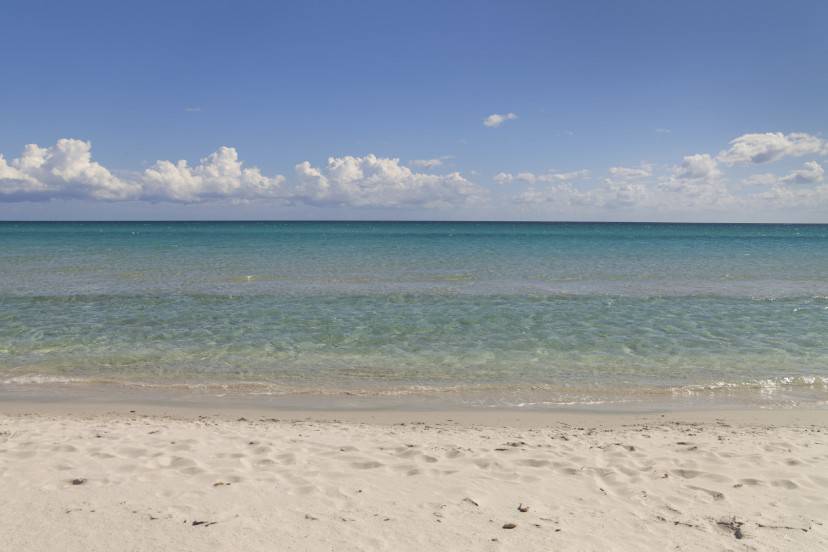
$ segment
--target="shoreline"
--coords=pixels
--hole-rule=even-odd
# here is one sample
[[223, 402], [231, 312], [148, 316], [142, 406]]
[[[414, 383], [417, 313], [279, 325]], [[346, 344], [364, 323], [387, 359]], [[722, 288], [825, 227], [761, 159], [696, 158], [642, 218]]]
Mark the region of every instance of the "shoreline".
[[608, 428], [653, 423], [707, 424], [724, 422], [744, 426], [756, 425], [800, 427], [815, 425], [828, 425], [828, 408], [710, 408], [680, 409], [658, 408], [631, 411], [599, 409], [565, 408], [534, 410], [515, 408], [390, 408], [385, 406], [345, 408], [310, 408], [293, 405], [253, 404], [242, 401], [229, 403], [98, 399], [93, 401], [58, 398], [43, 400], [22, 398], [11, 400], [0, 396], [0, 416], [45, 416], [75, 418], [114, 417], [137, 417], [186, 421], [212, 419], [219, 421], [257, 420], [302, 421], [322, 423], [333, 422], [380, 425], [395, 425], [409, 423], [421, 423], [510, 428], [534, 428], [563, 424]]
[[476, 411], [540, 413], [555, 412], [620, 414], [632, 415], [667, 412], [824, 410], [828, 413], [828, 392], [823, 381], [796, 385], [756, 387], [734, 387], [726, 385], [703, 388], [665, 389], [561, 389], [487, 386], [483, 388], [381, 388], [356, 390], [340, 389], [294, 389], [282, 387], [261, 392], [258, 384], [247, 383], [227, 384], [153, 384], [122, 382], [64, 382], [18, 383], [0, 380], [0, 405], [27, 402], [49, 405], [59, 404], [72, 405], [130, 404], [156, 407], [213, 410], [239, 410], [331, 412], [367, 411], [405, 412]]

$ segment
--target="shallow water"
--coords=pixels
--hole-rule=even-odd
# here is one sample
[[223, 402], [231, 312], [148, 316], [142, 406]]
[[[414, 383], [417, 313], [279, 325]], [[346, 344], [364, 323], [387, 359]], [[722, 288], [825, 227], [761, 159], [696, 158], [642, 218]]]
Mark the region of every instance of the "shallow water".
[[8, 386], [64, 382], [85, 382], [178, 387], [264, 395], [452, 396], [459, 402], [486, 405], [551, 405], [637, 402], [653, 396], [668, 401], [690, 396], [743, 397], [761, 404], [820, 405], [828, 395], [828, 225], [549, 224], [517, 223], [290, 223], [0, 223], [0, 380]]

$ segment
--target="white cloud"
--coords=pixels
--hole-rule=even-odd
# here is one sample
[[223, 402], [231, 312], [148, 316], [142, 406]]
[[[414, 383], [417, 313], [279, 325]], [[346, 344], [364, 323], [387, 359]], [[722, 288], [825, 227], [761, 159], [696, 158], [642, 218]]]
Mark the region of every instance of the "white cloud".
[[666, 180], [661, 182], [660, 188], [665, 191], [682, 194], [688, 203], [697, 206], [721, 206], [733, 200], [731, 194], [722, 178], [722, 173], [716, 160], [708, 154], [685, 155], [681, 164], [673, 168], [671, 176]]
[[741, 180], [738, 184], [739, 189], [747, 188], [766, 187], [776, 184], [779, 180], [779, 176], [771, 173], [762, 173], [751, 175]]
[[443, 160], [437, 158], [432, 159], [412, 160], [409, 163], [410, 166], [419, 168], [430, 169], [438, 167], [443, 165]]
[[443, 165], [445, 161], [453, 158], [453, 156], [447, 155], [438, 158], [426, 159], [422, 159], [412, 160], [408, 162], [409, 166], [427, 169], [431, 169], [439, 167]]
[[781, 184], [777, 184], [770, 189], [756, 195], [757, 199], [765, 204], [775, 208], [786, 207], [795, 207], [808, 208], [828, 204], [828, 185], [823, 184], [818, 186], [809, 187], [805, 188], [801, 187], [792, 187]]
[[643, 163], [637, 166], [610, 166], [607, 177], [593, 185], [576, 186], [578, 180], [588, 178], [590, 171], [497, 173], [493, 180], [499, 184], [522, 183], [529, 187], [512, 199], [517, 203], [564, 213], [601, 213], [613, 209], [625, 209], [632, 213], [676, 213], [683, 217], [715, 213], [719, 216], [740, 213], [746, 216], [756, 213], [773, 213], [772, 209], [815, 207], [828, 204], [828, 186], [823, 165], [810, 159], [799, 168], [787, 174], [764, 173], [747, 176], [735, 181], [730, 180], [729, 167], [740, 164], [760, 164], [788, 157], [828, 154], [828, 143], [818, 137], [803, 133], [766, 133], [742, 135], [731, 141], [729, 147], [718, 155], [703, 153], [685, 156], [675, 166], [660, 174], [651, 164]]
[[805, 133], [792, 133], [788, 134], [767, 132], [769, 133], [751, 133], [740, 136], [731, 141], [728, 149], [719, 153], [718, 160], [724, 163], [731, 165], [752, 163], [757, 164], [775, 161], [787, 156], [800, 156], [814, 154], [828, 155], [828, 143], [818, 137]]
[[781, 179], [781, 182], [785, 183], [800, 184], [811, 184], [823, 181], [824, 179], [825, 172], [822, 166], [817, 161], [809, 161], [804, 164], [803, 168], [794, 171]]
[[563, 183], [539, 189], [533, 187], [523, 192], [516, 197], [518, 203], [530, 204], [551, 203], [559, 206], [582, 206], [594, 204], [594, 197], [590, 192], [578, 189], [569, 183]]
[[802, 168], [781, 177], [774, 174], [768, 173], [753, 175], [742, 182], [745, 187], [752, 186], [763, 189], [750, 197], [757, 205], [774, 208], [812, 208], [828, 204], [828, 184], [822, 184], [825, 179], [825, 172], [823, 167], [815, 161], [805, 162]]
[[[502, 182], [520, 181], [529, 183], [533, 186], [517, 196], [517, 202], [525, 204], [550, 204], [558, 208], [562, 207], [612, 209], [646, 203], [649, 197], [649, 188], [639, 180], [652, 174], [652, 167], [646, 163], [637, 168], [625, 167], [613, 167], [609, 169], [611, 177], [604, 179], [601, 185], [587, 189], [574, 186], [574, 182], [588, 178], [591, 172], [587, 170], [539, 174], [521, 173], [514, 176], [507, 173], [501, 173], [494, 178]], [[551, 184], [544, 187], [536, 187], [535, 184]]]
[[140, 185], [119, 179], [91, 158], [91, 144], [85, 141], [72, 139], [60, 139], [54, 146], [42, 148], [34, 144], [27, 145], [20, 157], [8, 163], [0, 155], [0, 198], [9, 201], [35, 201], [55, 198], [76, 199], [119, 200], [131, 199], [140, 195]]
[[1, 154], [0, 157], [0, 197], [9, 198], [25, 198], [29, 196], [34, 197], [41, 192], [45, 193], [48, 192], [48, 187], [40, 182], [26, 171], [19, 168], [19, 160], [13, 160], [11, 166]]
[[[9, 162], [0, 155], [0, 201], [47, 201], [53, 199], [82, 199], [111, 201], [130, 200], [191, 203], [227, 199], [237, 201], [268, 199], [291, 203], [308, 203], [320, 205], [381, 206], [411, 206], [430, 207], [454, 205], [480, 198], [483, 190], [457, 172], [442, 175], [418, 173], [400, 164], [399, 159], [379, 158], [375, 156], [330, 158], [323, 169], [315, 168], [307, 161], [296, 166], [297, 181], [289, 187], [282, 175], [266, 176], [257, 168], [245, 166], [234, 147], [222, 147], [192, 166], [186, 161], [158, 161], [141, 173], [117, 176], [92, 159], [90, 142], [62, 138], [54, 146], [43, 148], [33, 144], [26, 146], [21, 156]], [[431, 168], [440, 165], [426, 162]], [[436, 160], [442, 162], [448, 155]]]
[[262, 175], [258, 167], [244, 168], [235, 148], [223, 146], [213, 153], [202, 159], [198, 165], [191, 167], [183, 159], [175, 163], [168, 161], [159, 161], [143, 173], [142, 178], [143, 188], [142, 199], [161, 201], [194, 202], [226, 198], [240, 199], [273, 198], [285, 195], [281, 187], [285, 179], [280, 174], [270, 178]]
[[90, 143], [82, 140], [61, 139], [53, 146], [44, 148], [33, 144], [26, 145], [21, 156], [8, 163], [0, 155], [0, 199], [7, 201], [45, 201], [53, 199], [88, 199], [110, 201], [132, 200], [194, 202], [223, 198], [248, 199], [278, 196], [284, 177], [278, 176], [267, 178], [256, 168], [244, 168], [234, 148], [223, 147], [207, 157], [194, 167], [190, 167], [186, 161], [159, 161], [142, 173], [125, 177], [117, 177], [100, 164], [92, 160]]
[[652, 176], [653, 168], [651, 164], [642, 163], [639, 167], [629, 167], [619, 166], [611, 167], [608, 171], [612, 178], [620, 180], [631, 180], [649, 177]]
[[518, 118], [515, 113], [510, 112], [506, 114], [499, 114], [495, 113], [490, 115], [483, 120], [483, 124], [487, 127], [494, 128], [501, 126], [505, 122], [510, 120], [514, 120]]
[[[437, 174], [450, 156], [410, 160], [407, 167], [395, 158], [382, 158], [374, 155], [333, 157], [318, 167], [306, 161], [295, 166], [295, 177], [271, 176], [243, 162], [233, 147], [222, 147], [197, 162], [160, 160], [139, 172], [113, 172], [93, 159], [90, 142], [63, 138], [50, 146], [27, 145], [18, 157], [10, 159], [0, 156], [0, 202], [62, 200], [175, 202], [192, 203], [222, 200], [241, 201], [265, 200], [276, 206], [307, 204], [323, 206], [424, 208], [481, 205], [487, 191], [468, 179], [476, 172]], [[772, 214], [774, 209], [802, 208], [818, 214], [828, 205], [828, 182], [822, 160], [813, 158], [828, 151], [825, 140], [805, 133], [764, 133], [739, 136], [719, 156], [703, 153], [686, 156], [672, 168], [647, 164], [610, 166], [602, 178], [592, 178], [589, 170], [499, 173], [493, 177], [498, 184], [519, 184], [515, 204], [534, 204], [540, 209], [572, 208], [560, 212], [599, 217], [610, 209], [625, 209], [623, 215], [679, 213], [683, 218], [710, 213]], [[750, 165], [805, 155], [813, 156], [793, 170], [743, 174], [751, 172], [733, 165]]]
[[653, 174], [653, 166], [648, 163], [642, 163], [637, 167], [616, 166], [608, 168], [609, 177], [603, 180], [603, 185], [593, 191], [594, 201], [597, 206], [611, 208], [629, 207], [644, 204], [651, 201], [651, 188], [646, 182]]
[[795, 170], [784, 176], [771, 173], [763, 173], [751, 175], [741, 180], [738, 187], [742, 189], [749, 188], [776, 188], [785, 187], [790, 184], [799, 185], [807, 185], [819, 183], [825, 181], [825, 170], [818, 162], [814, 161], [805, 162], [801, 169]]
[[721, 171], [719, 170], [717, 160], [713, 158], [708, 154], [696, 154], [683, 157], [682, 163], [673, 169], [673, 174], [676, 180], [709, 180], [717, 178], [721, 176]]
[[481, 189], [456, 172], [443, 175], [417, 173], [401, 164], [397, 158], [379, 158], [370, 154], [364, 157], [331, 157], [323, 169], [315, 168], [307, 161], [296, 165], [295, 169], [298, 180], [293, 196], [293, 200], [320, 205], [381, 206], [413, 206], [436, 207], [460, 204], [474, 199], [482, 193]]
[[650, 191], [646, 186], [640, 183], [630, 182], [608, 182], [602, 186], [587, 190], [578, 188], [569, 182], [565, 182], [540, 189], [533, 187], [523, 192], [517, 196], [516, 201], [523, 204], [551, 204], [558, 208], [569, 207], [580, 207], [613, 209], [645, 204], [649, 201]]
[[589, 170], [582, 170], [567, 172], [552, 172], [542, 173], [522, 172], [515, 174], [502, 172], [495, 175], [494, 180], [499, 184], [508, 184], [514, 182], [519, 182], [531, 184], [541, 183], [569, 182], [590, 177], [590, 171]]

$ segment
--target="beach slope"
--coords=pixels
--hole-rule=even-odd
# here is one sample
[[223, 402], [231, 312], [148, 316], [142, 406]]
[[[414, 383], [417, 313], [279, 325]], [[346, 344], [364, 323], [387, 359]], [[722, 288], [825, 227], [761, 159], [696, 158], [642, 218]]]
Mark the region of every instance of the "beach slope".
[[84, 413], [26, 413], [19, 407], [0, 416], [0, 533], [5, 549], [21, 551], [291, 550], [827, 550], [828, 538], [828, 413], [685, 414], [592, 417], [543, 415], [504, 420], [496, 414], [408, 413], [335, 416], [281, 413], [188, 415], [120, 411]]

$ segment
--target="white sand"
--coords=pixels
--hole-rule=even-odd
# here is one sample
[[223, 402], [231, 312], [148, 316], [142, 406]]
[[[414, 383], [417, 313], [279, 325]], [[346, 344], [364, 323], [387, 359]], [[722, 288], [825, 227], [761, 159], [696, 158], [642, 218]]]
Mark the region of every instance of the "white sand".
[[[402, 413], [349, 414], [348, 421], [291, 420], [284, 414], [194, 417], [191, 413], [168, 416], [109, 412], [24, 414], [25, 408], [18, 405], [0, 416], [0, 549], [11, 551], [118, 551], [465, 550], [828, 550], [828, 412], [626, 416]], [[509, 427], [493, 426], [501, 417]]]

